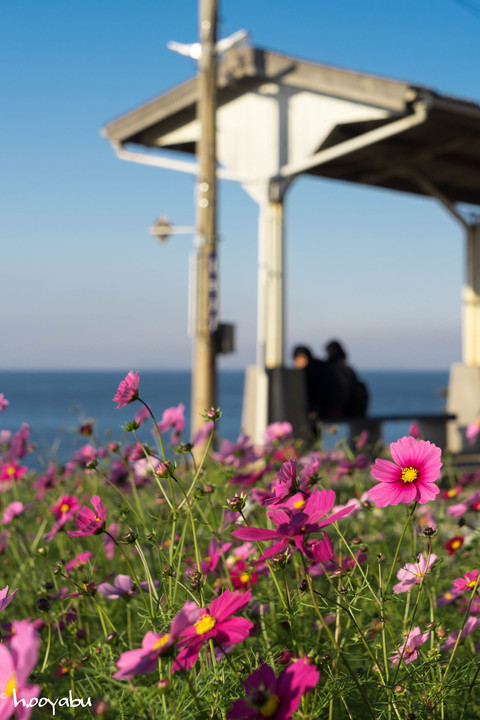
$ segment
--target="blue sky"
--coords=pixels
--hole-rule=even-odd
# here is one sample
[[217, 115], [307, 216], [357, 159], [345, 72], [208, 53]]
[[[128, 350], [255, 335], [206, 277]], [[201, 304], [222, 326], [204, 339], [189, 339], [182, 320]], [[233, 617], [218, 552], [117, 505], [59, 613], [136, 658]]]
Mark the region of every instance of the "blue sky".
[[[99, 131], [109, 121], [194, 75], [194, 62], [166, 50], [167, 40], [186, 42], [197, 40], [197, 0], [97, 1], [21, 0], [3, 6], [0, 33], [2, 161], [0, 231], [2, 253], [0, 291], [0, 368], [189, 368], [192, 346], [187, 334], [188, 257], [192, 244], [191, 236], [178, 236], [161, 245], [148, 235], [148, 227], [163, 213], [178, 225], [194, 224], [194, 177], [119, 161]], [[287, 195], [287, 348], [304, 341], [318, 352], [332, 335], [344, 340], [354, 364], [361, 368], [445, 368], [460, 359], [460, 303], [465, 241], [460, 227], [433, 201], [323, 180], [299, 179]], [[479, 13], [469, 11], [463, 0], [406, 0], [401, 3], [349, 0], [262, 0], [222, 0], [220, 31], [222, 38], [243, 27], [250, 32], [252, 44], [311, 60], [416, 83], [480, 102], [479, 58], [480, 0], [469, 2]], [[257, 206], [235, 183], [220, 183], [220, 319], [237, 324], [237, 352], [220, 360], [222, 368], [242, 367], [255, 360]]]

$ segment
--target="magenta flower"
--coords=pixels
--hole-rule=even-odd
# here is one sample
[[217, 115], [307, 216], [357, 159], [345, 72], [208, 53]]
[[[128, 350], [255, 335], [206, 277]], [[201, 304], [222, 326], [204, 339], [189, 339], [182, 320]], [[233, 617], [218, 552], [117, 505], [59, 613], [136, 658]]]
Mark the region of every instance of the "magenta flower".
[[411, 437], [406, 436], [391, 444], [390, 450], [394, 463], [381, 459], [376, 459], [375, 463], [371, 468], [371, 474], [380, 483], [368, 491], [368, 495], [377, 507], [383, 507], [416, 501], [422, 504], [432, 500], [439, 491], [439, 487], [435, 483], [440, 474], [441, 462], [441, 449], [427, 441], [418, 441]]
[[0, 481], [7, 484], [3, 486], [0, 486], [0, 490], [4, 490], [8, 489], [11, 485], [13, 481], [18, 481], [24, 476], [27, 471], [27, 466], [21, 466], [14, 460], [0, 465]]
[[48, 542], [59, 532], [68, 521], [72, 520], [75, 514], [80, 509], [80, 503], [76, 497], [67, 494], [62, 496], [59, 500], [50, 507], [50, 511], [55, 515], [55, 522], [51, 529], [45, 536], [45, 540]]
[[130, 370], [126, 377], [120, 384], [116, 394], [113, 399], [114, 402], [118, 402], [117, 409], [121, 408], [138, 399], [139, 373]]
[[[480, 622], [480, 618], [474, 618], [473, 616], [469, 616], [465, 623], [464, 627], [461, 631], [460, 642], [462, 642], [466, 637], [474, 632], [477, 628]], [[456, 643], [460, 630], [457, 630], [450, 634], [445, 643], [440, 646], [440, 650], [445, 651], [453, 649]]]
[[418, 655], [417, 650], [429, 639], [429, 631], [422, 634], [419, 627], [415, 626], [411, 631], [399, 647], [389, 658], [392, 662], [393, 665], [398, 665], [402, 659], [406, 664], [417, 659]]
[[22, 502], [18, 501], [13, 501], [5, 508], [2, 519], [2, 524], [7, 524], [11, 522], [14, 518], [20, 515], [25, 511], [25, 507]]
[[5, 411], [9, 405], [9, 402], [5, 397], [3, 393], [0, 393], [0, 411]]
[[225, 590], [221, 595], [213, 600], [208, 607], [200, 609], [199, 619], [180, 634], [181, 638], [177, 646], [182, 648], [175, 661], [172, 670], [187, 669], [193, 666], [203, 645], [211, 638], [226, 651], [233, 645], [243, 641], [249, 636], [253, 623], [247, 619], [240, 617], [232, 617], [232, 615], [246, 606], [251, 599], [251, 591], [244, 592]]
[[227, 716], [227, 720], [262, 720], [267, 717], [273, 720], [289, 720], [300, 705], [301, 698], [315, 687], [320, 677], [319, 671], [305, 658], [300, 658], [289, 665], [276, 677], [273, 669], [268, 664], [263, 664], [244, 681], [245, 697], [235, 701]]
[[209, 573], [213, 573], [216, 569], [218, 563], [223, 554], [227, 552], [233, 544], [230, 542], [224, 543], [220, 546], [216, 538], [214, 536], [208, 545], [207, 555], [204, 560], [200, 562], [200, 567], [205, 578]]
[[[351, 513], [355, 507], [348, 505], [332, 515], [327, 516], [335, 504], [335, 492], [331, 490], [321, 490], [315, 489], [305, 503], [301, 511], [294, 511], [286, 509], [275, 509], [268, 511], [267, 515], [278, 528], [274, 530], [249, 527], [242, 527], [232, 532], [233, 536], [243, 540], [257, 541], [268, 540], [278, 540], [275, 544], [261, 556], [260, 560], [265, 560], [278, 553], [282, 552], [292, 543], [305, 555], [316, 562], [327, 562], [333, 555], [333, 548], [327, 533], [322, 531], [322, 528]], [[313, 541], [306, 538], [310, 535], [321, 533], [321, 538]]]
[[8, 585], [2, 590], [0, 590], [0, 611], [3, 611], [10, 603], [17, 592], [18, 588], [13, 591], [9, 596], [8, 593], [9, 586]]
[[280, 470], [277, 474], [277, 481], [273, 488], [273, 497], [265, 500], [264, 504], [275, 506], [284, 503], [289, 497], [297, 492], [299, 485], [297, 479], [297, 462], [295, 459], [291, 459], [284, 462]]
[[452, 592], [459, 594], [463, 592], [473, 590], [477, 582], [479, 574], [479, 570], [475, 570], [466, 573], [463, 578], [459, 578], [454, 580], [453, 585]]
[[415, 563], [408, 563], [401, 569], [397, 572], [397, 577], [400, 582], [393, 586], [393, 592], [398, 594], [411, 590], [415, 584], [419, 584], [421, 582], [422, 578], [427, 576], [437, 559], [436, 555], [432, 554], [426, 558], [420, 553]]
[[91, 503], [95, 510], [94, 512], [86, 506], [83, 506], [78, 513], [76, 520], [76, 524], [77, 530], [66, 532], [71, 537], [82, 537], [101, 533], [104, 529], [107, 512], [107, 508], [102, 502], [99, 496], [92, 496]]
[[116, 679], [126, 679], [138, 674], [146, 674], [156, 670], [159, 656], [166, 653], [178, 639], [179, 635], [185, 628], [198, 620], [200, 610], [194, 601], [187, 601], [182, 609], [172, 621], [169, 632], [160, 634], [147, 632], [142, 642], [142, 648], [124, 652], [117, 661], [118, 671], [112, 676]]
[[18, 719], [27, 720], [32, 712], [28, 705], [33, 698], [38, 698], [41, 689], [39, 685], [28, 685], [28, 679], [37, 661], [40, 639], [34, 626], [26, 620], [12, 622], [13, 633], [10, 640], [8, 650], [5, 644], [0, 644], [0, 720], [7, 720], [16, 712]]
[[422, 434], [420, 428], [420, 427], [417, 421], [415, 421], [410, 425], [409, 430], [409, 436], [413, 437], [416, 441], [422, 439]]

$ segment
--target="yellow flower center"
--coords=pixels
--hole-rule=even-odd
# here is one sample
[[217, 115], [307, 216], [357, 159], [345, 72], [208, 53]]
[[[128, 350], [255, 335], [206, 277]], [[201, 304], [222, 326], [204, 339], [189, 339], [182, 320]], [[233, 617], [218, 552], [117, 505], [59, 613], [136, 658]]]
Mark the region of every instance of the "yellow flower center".
[[13, 477], [15, 474], [15, 467], [11, 466], [9, 466], [6, 471], [8, 476]]
[[101, 518], [97, 516], [94, 518], [96, 520], [94, 521], [101, 522]]
[[63, 503], [60, 508], [60, 511], [63, 513], [67, 512], [70, 508], [70, 507], [67, 503]]
[[410, 467], [402, 469], [401, 479], [406, 483], [414, 482], [418, 477], [418, 471], [417, 469], [412, 467], [413, 466], [408, 466]]
[[448, 591], [444, 594], [445, 599], [449, 600], [452, 599], [453, 595]]
[[462, 544], [460, 540], [454, 540], [451, 544], [451, 548], [455, 550], [459, 548]]
[[449, 498], [454, 497], [457, 495], [457, 490], [454, 488], [452, 488], [447, 491], [447, 494]]
[[209, 615], [205, 613], [195, 624], [196, 630], [198, 635], [202, 635], [207, 633], [216, 625], [216, 620]]
[[250, 575], [249, 574], [245, 572], [246, 573], [242, 573], [239, 578], [240, 582], [244, 583], [248, 583], [250, 579]]
[[11, 697], [13, 695], [13, 691], [16, 687], [16, 675], [12, 674], [9, 679], [7, 683], [4, 691], [7, 697]]
[[295, 509], [297, 509], [302, 508], [305, 504], [305, 500], [302, 498], [299, 499], [293, 503]]
[[273, 716], [276, 712], [278, 708], [280, 701], [279, 697], [273, 693], [268, 699], [260, 708], [260, 713], [263, 717], [268, 718]]
[[158, 639], [155, 643], [152, 648], [153, 650], [157, 650], [161, 648], [169, 641], [170, 637], [171, 636], [167, 633], [166, 633]]
[[475, 580], [471, 580], [466, 586], [466, 589], [473, 589], [476, 583], [476, 579], [473, 579]]

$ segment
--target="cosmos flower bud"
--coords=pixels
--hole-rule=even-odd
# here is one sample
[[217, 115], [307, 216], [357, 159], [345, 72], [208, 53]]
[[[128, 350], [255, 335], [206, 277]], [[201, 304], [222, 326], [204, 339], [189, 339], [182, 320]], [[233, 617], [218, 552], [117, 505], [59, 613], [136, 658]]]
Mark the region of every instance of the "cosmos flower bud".
[[219, 419], [221, 417], [222, 413], [219, 408], [216, 409], [212, 407], [210, 409], [205, 411], [202, 416], [208, 421], [215, 421]]
[[246, 496], [242, 494], [241, 496], [236, 495], [231, 498], [227, 500], [227, 504], [230, 509], [235, 511], [240, 512], [244, 509], [246, 502]]

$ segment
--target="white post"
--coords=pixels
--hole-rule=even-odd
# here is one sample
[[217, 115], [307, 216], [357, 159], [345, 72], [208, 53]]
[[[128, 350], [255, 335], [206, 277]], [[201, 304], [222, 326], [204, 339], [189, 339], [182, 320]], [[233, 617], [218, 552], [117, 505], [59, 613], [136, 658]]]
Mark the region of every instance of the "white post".
[[284, 286], [283, 267], [284, 245], [283, 201], [269, 201], [260, 206], [259, 223], [258, 305], [257, 332], [257, 366], [264, 368], [272, 368], [282, 366], [284, 358]]
[[480, 224], [472, 225], [467, 229], [466, 240], [467, 245], [466, 252], [467, 267], [466, 272], [466, 280], [463, 290], [462, 325], [462, 337], [463, 363], [469, 367], [480, 367]]

